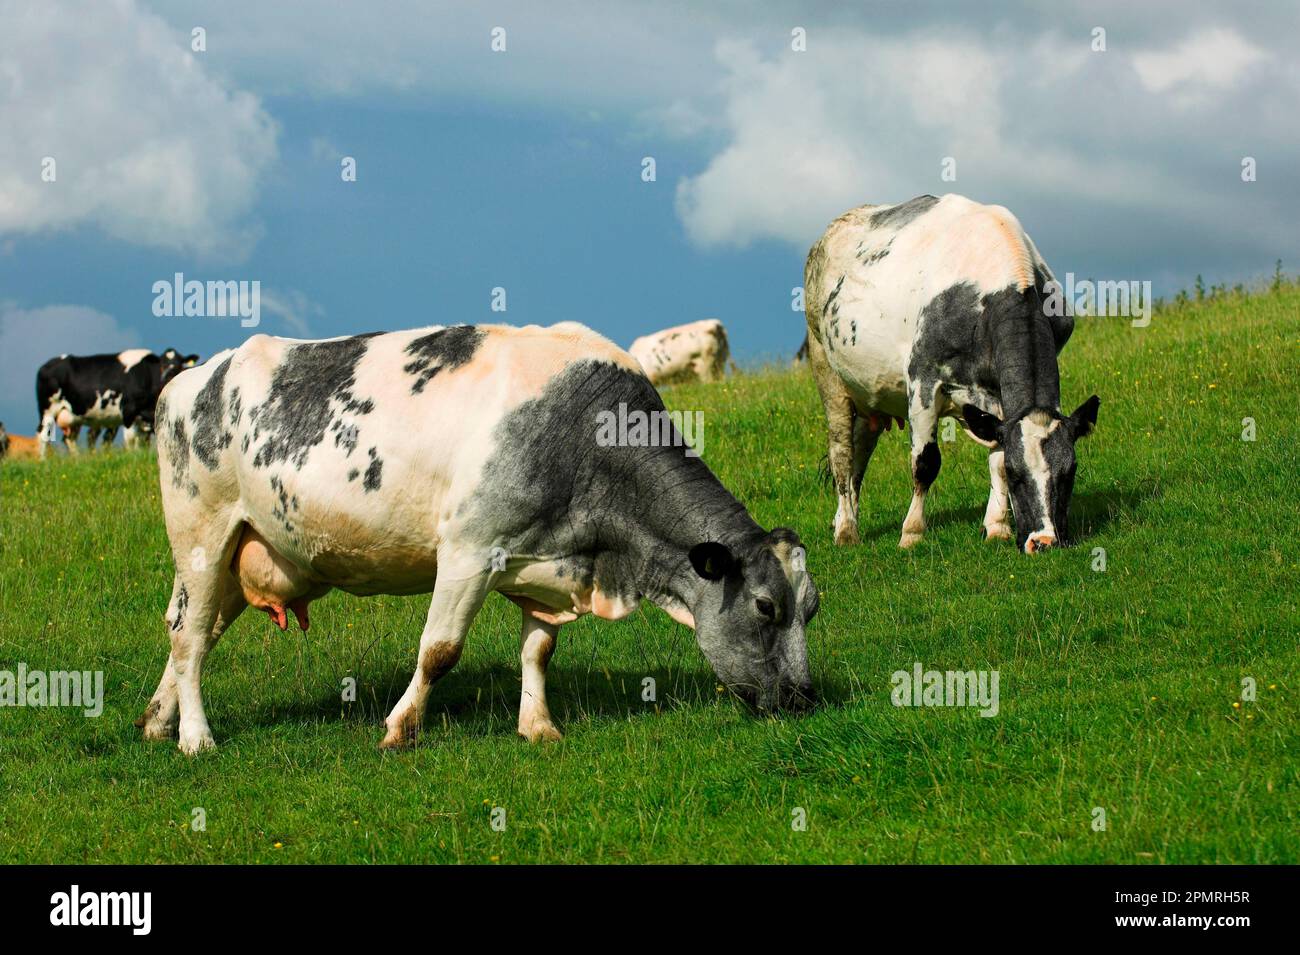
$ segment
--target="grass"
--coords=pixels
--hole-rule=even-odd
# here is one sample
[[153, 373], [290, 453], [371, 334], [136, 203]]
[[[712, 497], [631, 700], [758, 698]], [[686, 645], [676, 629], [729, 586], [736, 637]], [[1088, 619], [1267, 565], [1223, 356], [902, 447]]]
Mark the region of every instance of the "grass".
[[[203, 689], [219, 750], [190, 760], [170, 745], [144, 743], [132, 724], [153, 691], [167, 652], [162, 618], [172, 581], [152, 456], [126, 453], [1, 466], [0, 669], [103, 669], [107, 704], [98, 720], [69, 709], [0, 709], [0, 862], [968, 862], [1279, 863], [1300, 859], [1297, 676], [1297, 357], [1300, 353], [1300, 291], [1292, 288], [1252, 297], [1227, 296], [1162, 311], [1145, 330], [1118, 319], [1083, 319], [1063, 357], [1063, 392], [1070, 408], [1095, 391], [1103, 398], [1098, 432], [1082, 447], [1073, 518], [1081, 546], [1032, 558], [978, 538], [988, 482], [983, 450], [959, 435], [929, 500], [930, 531], [914, 552], [895, 548], [910, 489], [903, 436], [883, 438], [864, 485], [863, 546], [838, 550], [828, 543], [834, 496], [817, 474], [825, 449], [820, 407], [807, 370], [768, 370], [668, 392], [670, 406], [706, 412], [704, 458], [761, 523], [797, 528], [824, 599], [809, 636], [814, 677], [827, 703], [808, 718], [755, 720], [720, 693], [690, 634], [650, 607], [619, 624], [586, 619], [563, 629], [551, 670], [549, 700], [567, 740], [536, 748], [514, 737], [519, 689], [516, 610], [494, 595], [476, 623], [461, 663], [435, 690], [421, 748], [381, 754], [382, 718], [408, 681], [428, 598], [330, 596], [314, 605], [311, 635], [278, 633], [261, 614], [245, 613], [211, 655]], [[934, 669], [998, 669], [1001, 713], [982, 719], [973, 709], [892, 707], [890, 675], [919, 661]], [[357, 702], [341, 702], [344, 678], [357, 679]], [[1257, 681], [1257, 700], [1241, 702], [1243, 677]], [[642, 701], [643, 678], [655, 678], [658, 702]], [[1242, 441], [1244, 417], [1255, 419], [1256, 441]], [[1094, 831], [1094, 806], [1106, 809], [1106, 830]], [[504, 832], [490, 825], [494, 807], [505, 809]], [[1094, 548], [1105, 548], [1106, 570], [1094, 571]], [[791, 828], [796, 808], [806, 813], [806, 831]], [[190, 825], [201, 807], [207, 828]]]

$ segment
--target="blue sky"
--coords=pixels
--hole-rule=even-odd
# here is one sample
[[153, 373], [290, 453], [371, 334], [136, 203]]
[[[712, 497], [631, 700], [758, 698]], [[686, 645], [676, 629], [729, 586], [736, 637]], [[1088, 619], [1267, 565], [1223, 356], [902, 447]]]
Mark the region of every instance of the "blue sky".
[[[788, 357], [802, 338], [802, 316], [789, 309], [806, 250], [830, 218], [854, 205], [953, 191], [1012, 208], [1058, 274], [1150, 281], [1164, 295], [1204, 274], [1209, 281], [1251, 281], [1281, 258], [1294, 272], [1297, 255], [1296, 15], [1285, 5], [1259, 5], [1240, 23], [1212, 4], [1100, 4], [1048, 12], [1012, 2], [954, 16], [935, 5], [883, 3], [857, 12], [822, 4], [719, 4], [704, 13], [686, 4], [373, 4], [345, 15], [315, 4], [93, 2], [56, 7], [0, 0], [0, 125], [12, 132], [0, 145], [0, 417], [13, 432], [32, 433], [35, 367], [52, 354], [171, 346], [208, 355], [255, 332], [312, 337], [449, 322], [581, 320], [625, 345], [646, 331], [703, 317], [723, 318], [741, 362]], [[151, 284], [178, 271], [197, 279], [259, 279], [264, 293], [261, 327], [246, 330], [234, 319], [153, 317]], [[43, 156], [57, 158], [57, 182], [39, 181]], [[339, 159], [356, 157], [357, 182], [341, 181]], [[490, 29], [505, 26], [507, 51], [490, 51]], [[488, 308], [495, 286], [508, 292], [504, 316]], [[657, 182], [641, 181], [642, 157], [655, 157]], [[944, 157], [956, 159], [957, 181], [940, 180]], [[1257, 160], [1257, 181], [1241, 181], [1245, 156]], [[206, 29], [206, 51], [191, 50], [193, 26]], [[791, 49], [793, 28], [806, 30], [806, 51]], [[1106, 50], [1094, 49], [1096, 26], [1106, 29]]]

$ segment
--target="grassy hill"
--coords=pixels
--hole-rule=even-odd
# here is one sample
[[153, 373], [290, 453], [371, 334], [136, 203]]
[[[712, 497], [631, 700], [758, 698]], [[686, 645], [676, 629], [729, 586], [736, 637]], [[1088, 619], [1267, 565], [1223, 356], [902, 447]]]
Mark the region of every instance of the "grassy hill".
[[[817, 473], [826, 448], [820, 405], [807, 369], [765, 371], [666, 392], [671, 407], [705, 412], [704, 458], [761, 523], [798, 529], [823, 601], [809, 634], [814, 677], [827, 703], [808, 718], [755, 720], [720, 692], [690, 633], [649, 606], [619, 625], [587, 618], [563, 629], [550, 673], [548, 699], [567, 740], [536, 748], [514, 737], [519, 688], [516, 608], [494, 595], [477, 621], [460, 664], [434, 691], [422, 747], [407, 753], [379, 753], [382, 718], [409, 681], [428, 597], [356, 599], [337, 592], [314, 605], [311, 635], [276, 632], [262, 614], [245, 613], [210, 656], [203, 688], [219, 749], [194, 760], [140, 738], [132, 723], [151, 695], [168, 652], [162, 619], [172, 582], [153, 457], [140, 452], [0, 465], [0, 668], [104, 670], [106, 705], [99, 719], [66, 709], [0, 708], [0, 862], [578, 862], [1295, 862], [1300, 860], [1300, 746], [1297, 368], [1300, 355], [1300, 290], [1225, 296], [1160, 311], [1145, 330], [1120, 319], [1083, 319], [1062, 358], [1064, 402], [1070, 409], [1094, 391], [1103, 398], [1098, 431], [1082, 446], [1072, 521], [1081, 546], [1032, 558], [978, 536], [988, 486], [984, 450], [958, 434], [929, 499], [927, 539], [910, 553], [895, 547], [910, 492], [904, 435], [884, 436], [863, 486], [863, 546], [837, 550], [828, 538], [835, 497]], [[988, 719], [962, 708], [895, 708], [890, 699], [892, 672], [924, 668], [1000, 672], [1000, 713]], [[346, 677], [357, 680], [357, 702], [341, 701]], [[642, 701], [643, 678], [655, 679], [657, 701]], [[1256, 681], [1256, 700], [1242, 702], [1243, 677]], [[489, 824], [494, 807], [506, 809], [504, 832]], [[1242, 440], [1244, 418], [1254, 419], [1255, 441]]]

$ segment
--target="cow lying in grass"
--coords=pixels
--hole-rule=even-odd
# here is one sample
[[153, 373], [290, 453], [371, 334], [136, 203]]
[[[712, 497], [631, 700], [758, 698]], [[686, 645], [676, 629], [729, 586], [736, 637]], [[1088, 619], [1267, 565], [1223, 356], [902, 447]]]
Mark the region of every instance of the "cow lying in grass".
[[891, 419], [906, 418], [910, 429], [913, 494], [899, 546], [914, 546], [924, 531], [924, 500], [941, 464], [936, 429], [940, 416], [960, 416], [974, 439], [988, 446], [991, 491], [983, 523], [986, 538], [1009, 538], [1008, 495], [1014, 513], [1017, 546], [1029, 554], [1068, 540], [1068, 512], [1075, 476], [1075, 442], [1092, 431], [1100, 402], [1094, 394], [1069, 416], [1061, 414], [1057, 356], [1072, 334], [1073, 318], [1045, 306], [1052, 274], [1012, 213], [999, 206], [985, 206], [951, 193], [941, 198], [922, 196], [896, 206], [862, 206], [839, 217], [808, 253], [805, 276], [809, 360], [824, 404], [829, 434], [829, 463], [839, 501], [832, 531], [837, 545], [858, 542], [858, 496], [863, 476], [880, 435]]
[[521, 608], [523, 685], [518, 730], [528, 740], [559, 739], [545, 700], [545, 672], [561, 625], [587, 613], [618, 620], [647, 598], [694, 631], [719, 680], [756, 708], [801, 707], [813, 700], [804, 633], [819, 601], [795, 533], [784, 529], [765, 532], [685, 444], [613, 447], [597, 440], [599, 415], [619, 409], [663, 411], [658, 394], [630, 356], [580, 324], [549, 327], [456, 326], [305, 342], [258, 336], [175, 378], [159, 399], [156, 421], [163, 506], [176, 569], [167, 619], [172, 649], [160, 684], [139, 724], [148, 738], [174, 738], [187, 754], [214, 745], [199, 691], [205, 657], [223, 631], [251, 603], [283, 628], [291, 612], [305, 630], [310, 602], [336, 587], [356, 595], [433, 593], [412, 682], [386, 720], [385, 748], [415, 741], [433, 684], [457, 662], [471, 622], [491, 591], [501, 592]]

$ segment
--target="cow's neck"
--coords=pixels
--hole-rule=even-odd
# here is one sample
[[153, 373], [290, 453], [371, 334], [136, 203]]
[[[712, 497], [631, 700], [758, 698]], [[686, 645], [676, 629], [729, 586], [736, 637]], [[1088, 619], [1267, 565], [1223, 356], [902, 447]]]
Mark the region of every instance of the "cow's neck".
[[[606, 568], [617, 566], [636, 579], [621, 582], [656, 603], [674, 602], [688, 608], [693, 607], [703, 583], [688, 559], [689, 551], [698, 544], [711, 541], [726, 544], [738, 558], [763, 537], [764, 531], [699, 458], [686, 456], [682, 447], [638, 448], [637, 465], [630, 484], [628, 524], [608, 542]], [[617, 565], [607, 559], [618, 554]], [[603, 568], [597, 563], [597, 578]]]
[[1042, 310], [1037, 292], [1033, 287], [1020, 292], [1008, 289], [988, 297], [982, 317], [982, 334], [985, 339], [985, 351], [991, 362], [991, 375], [997, 383], [1003, 419], [1015, 418], [1033, 409], [1058, 410], [1060, 401], [1060, 386], [1056, 344], [1048, 318]]

